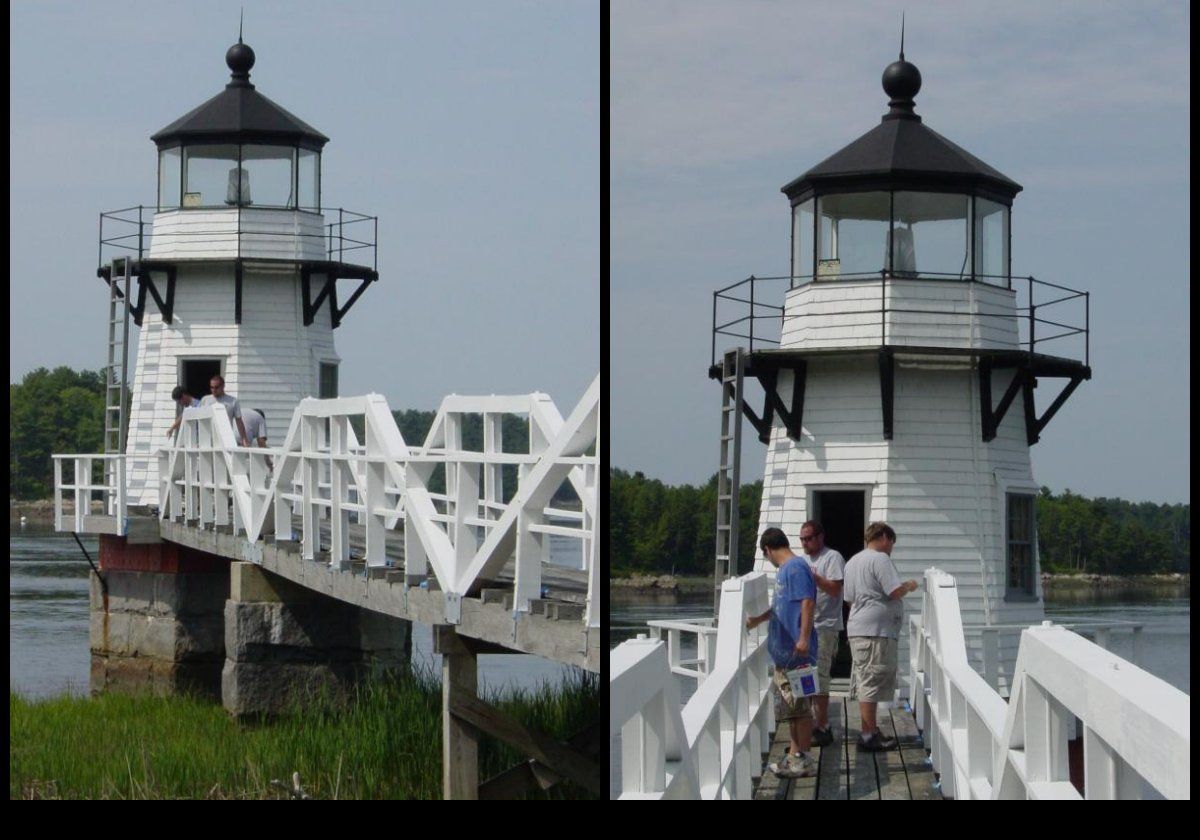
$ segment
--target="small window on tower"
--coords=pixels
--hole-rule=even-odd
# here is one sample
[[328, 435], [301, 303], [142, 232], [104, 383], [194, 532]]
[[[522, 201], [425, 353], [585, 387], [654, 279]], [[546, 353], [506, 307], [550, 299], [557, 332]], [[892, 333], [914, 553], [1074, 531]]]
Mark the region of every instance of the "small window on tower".
[[337, 398], [338, 394], [338, 367], [337, 363], [322, 362], [320, 365], [319, 382], [319, 391], [318, 398], [323, 399]]
[[1012, 600], [1024, 600], [1036, 597], [1035, 574], [1035, 556], [1036, 534], [1034, 510], [1034, 495], [1007, 494], [1007, 508], [1006, 597]]

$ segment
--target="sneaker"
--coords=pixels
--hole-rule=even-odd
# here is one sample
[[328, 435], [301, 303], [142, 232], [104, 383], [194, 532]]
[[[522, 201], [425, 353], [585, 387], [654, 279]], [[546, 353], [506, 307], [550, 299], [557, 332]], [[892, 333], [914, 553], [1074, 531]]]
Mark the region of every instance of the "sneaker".
[[817, 772], [817, 764], [808, 754], [797, 755], [789, 754], [783, 763], [772, 762], [767, 768], [779, 778], [799, 778], [815, 776]]
[[876, 752], [892, 750], [897, 748], [898, 744], [897, 739], [885, 736], [881, 733], [879, 729], [875, 729], [869, 738], [860, 738], [858, 744], [858, 749], [869, 752]]
[[812, 734], [812, 741], [816, 746], [823, 747], [830, 745], [834, 740], [831, 729], [827, 728], [826, 729], [814, 728]]

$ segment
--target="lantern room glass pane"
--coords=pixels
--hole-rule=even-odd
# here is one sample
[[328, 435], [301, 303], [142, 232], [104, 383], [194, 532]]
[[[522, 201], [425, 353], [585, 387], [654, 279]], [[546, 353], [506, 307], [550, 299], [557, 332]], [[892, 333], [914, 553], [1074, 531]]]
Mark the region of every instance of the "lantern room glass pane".
[[178, 147], [165, 149], [160, 152], [159, 167], [158, 209], [162, 210], [180, 207], [180, 196], [182, 157], [182, 149]]
[[970, 198], [964, 195], [916, 192], [895, 192], [894, 197], [894, 215], [892, 237], [892, 272], [895, 277], [927, 276], [937, 278], [970, 279], [970, 229], [968, 222]]
[[[296, 206], [295, 184], [294, 178], [295, 170], [296, 148], [287, 146], [251, 145], [242, 145], [242, 168], [244, 172], [241, 189], [241, 205], [248, 206], [282, 208], [292, 208]], [[229, 190], [235, 189], [232, 173], [229, 177]]]
[[184, 151], [185, 177], [185, 187], [182, 207], [211, 207], [234, 206], [238, 204], [239, 182], [237, 175], [239, 167], [237, 146], [232, 144], [186, 146]]
[[818, 246], [817, 279], [831, 280], [841, 278], [879, 277], [886, 257], [888, 226], [891, 198], [887, 192], [865, 192], [823, 196], [817, 198], [818, 230], [817, 234]]
[[300, 148], [299, 153], [298, 183], [299, 189], [299, 208], [315, 211], [320, 210], [319, 195], [319, 174], [320, 154], [316, 151]]
[[814, 201], [811, 199], [793, 207], [793, 237], [792, 278], [804, 281], [811, 279], [813, 272], [814, 236], [813, 222], [814, 218]]
[[1007, 285], [1009, 272], [1008, 258], [1009, 226], [1010, 207], [982, 198], [975, 198], [975, 273], [978, 280], [997, 285]]

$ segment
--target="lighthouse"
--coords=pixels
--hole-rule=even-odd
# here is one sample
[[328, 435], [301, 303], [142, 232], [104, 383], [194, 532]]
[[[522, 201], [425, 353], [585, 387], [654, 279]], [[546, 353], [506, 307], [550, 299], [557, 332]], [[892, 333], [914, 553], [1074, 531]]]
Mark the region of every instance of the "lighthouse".
[[[263, 410], [270, 440], [282, 440], [295, 407], [303, 397], [336, 397], [340, 361], [333, 335], [350, 307], [378, 276], [374, 253], [376, 218], [322, 207], [321, 155], [329, 138], [260, 93], [250, 79], [256, 53], [240, 38], [224, 55], [231, 77], [221, 92], [152, 135], [158, 156], [157, 205], [101, 215], [101, 274], [112, 285], [125, 278], [128, 317], [142, 328], [131, 384], [119, 360], [122, 338], [111, 325], [120, 319], [121, 306], [110, 309], [110, 388], [129, 383], [124, 451], [130, 457], [127, 478], [130, 504], [157, 504], [155, 451], [168, 443], [166, 434], [177, 414], [171, 391], [178, 385], [197, 399], [209, 394], [209, 379], [219, 374], [243, 407]], [[350, 294], [339, 301], [338, 279], [357, 281]], [[112, 398], [110, 411], [124, 413], [126, 406]], [[103, 257], [120, 254], [115, 263]]]
[[[791, 212], [790, 271], [786, 277], [751, 278], [714, 294], [713, 378], [721, 380], [724, 396], [718, 500], [717, 579], [749, 570], [748, 557], [736, 564], [737, 451], [742, 419], [753, 425], [767, 450], [758, 528], [781, 527], [798, 552], [800, 526], [809, 519], [823, 524], [827, 543], [848, 559], [863, 548], [863, 530], [870, 521], [886, 521], [899, 535], [892, 557], [903, 579], [921, 579], [925, 568], [936, 567], [955, 577], [972, 664], [1004, 686], [1012, 671], [1019, 637], [1005, 627], [1034, 624], [1044, 617], [1036, 538], [1036, 483], [1029, 454], [1042, 430], [1078, 385], [1091, 376], [1087, 350], [1088, 295], [1054, 282], [1012, 275], [1012, 211], [1022, 186], [928, 127], [914, 109], [922, 75], [902, 54], [882, 73], [888, 108], [878, 125], [783, 187]], [[908, 615], [920, 609], [920, 598], [909, 598], [900, 643], [901, 676], [907, 676]], [[751, 343], [717, 356], [731, 334]], [[1039, 411], [1033, 389], [1050, 385], [1050, 392]], [[763, 387], [761, 409], [749, 385], [756, 380]], [[739, 317], [717, 316], [730, 305], [743, 307]]]

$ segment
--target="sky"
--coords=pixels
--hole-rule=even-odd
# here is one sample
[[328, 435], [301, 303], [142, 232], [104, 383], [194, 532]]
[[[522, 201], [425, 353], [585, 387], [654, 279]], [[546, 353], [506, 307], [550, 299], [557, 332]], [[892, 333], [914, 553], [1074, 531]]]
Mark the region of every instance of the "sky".
[[[924, 123], [1024, 186], [1013, 207], [1013, 272], [1091, 292], [1091, 380], [1083, 383], [1044, 430], [1032, 453], [1035, 480], [1053, 490], [1160, 503], [1190, 502], [1189, 11], [1184, 2], [867, 2], [845, 3], [615, 0], [611, 11], [610, 132], [610, 454], [612, 465], [674, 483], [702, 483], [717, 469], [720, 388], [708, 378], [713, 291], [745, 278], [788, 274], [790, 205], [778, 189], [879, 123], [888, 107], [879, 81], [884, 67], [897, 58], [901, 12], [906, 12], [906, 58], [918, 66], [924, 81], [915, 106]], [[761, 478], [765, 449], [748, 431], [743, 447], [742, 480]], [[1039, 411], [1057, 394], [1062, 380], [1047, 380], [1036, 391]]]
[[105, 355], [107, 294], [95, 273], [99, 212], [155, 202], [156, 152], [149, 136], [221, 91], [230, 78], [223, 55], [237, 39], [239, 12], [245, 7], [244, 39], [257, 53], [251, 80], [263, 94], [331, 138], [323, 157], [323, 205], [379, 216], [379, 280], [359, 299], [335, 334], [342, 396], [381, 392], [393, 408], [435, 409], [444, 395], [547, 392], [566, 416], [600, 370], [600, 15], [593, 0], [316, 3], [244, 1], [63, 3], [22, 1], [10, 4], [10, 382], [39, 366], [100, 369]]

